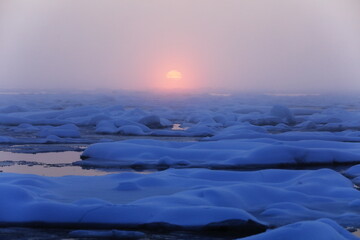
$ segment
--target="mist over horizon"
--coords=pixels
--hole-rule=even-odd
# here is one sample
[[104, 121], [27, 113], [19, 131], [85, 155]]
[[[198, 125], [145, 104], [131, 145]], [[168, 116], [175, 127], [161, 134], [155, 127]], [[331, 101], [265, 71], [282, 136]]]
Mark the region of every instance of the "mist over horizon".
[[[183, 92], [216, 92], [291, 93], [319, 93], [360, 92], [360, 2], [356, 0], [306, 0], [302, 1], [274, 0], [217, 1], [213, 0], [183, 1], [175, 1], [157, 0], [153, 1], [127, 0], [121, 1], [109, 0], [105, 1], [35, 0], [30, 1], [12, 0], [2, 0], [0, 6], [0, 89], [74, 89], [85, 90], [108, 89], [113, 90]], [[181, 78], [165, 78], [166, 74], [172, 70], [177, 70], [182, 74]]]

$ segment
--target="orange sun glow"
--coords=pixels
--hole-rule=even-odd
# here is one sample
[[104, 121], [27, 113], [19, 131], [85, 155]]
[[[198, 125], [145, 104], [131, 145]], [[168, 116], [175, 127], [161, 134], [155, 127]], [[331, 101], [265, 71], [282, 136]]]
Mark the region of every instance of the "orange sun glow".
[[164, 71], [164, 68], [159, 68], [159, 69], [156, 73], [151, 83], [152, 86], [157, 90], [168, 92], [185, 91], [189, 91], [196, 88], [193, 75], [191, 75], [192, 72], [187, 69], [184, 68], [184, 72], [177, 70], [173, 69], [168, 71]]
[[182, 76], [181, 72], [180, 72], [176, 70], [172, 70], [170, 71], [166, 74], [166, 78], [171, 79], [181, 79], [182, 77]]

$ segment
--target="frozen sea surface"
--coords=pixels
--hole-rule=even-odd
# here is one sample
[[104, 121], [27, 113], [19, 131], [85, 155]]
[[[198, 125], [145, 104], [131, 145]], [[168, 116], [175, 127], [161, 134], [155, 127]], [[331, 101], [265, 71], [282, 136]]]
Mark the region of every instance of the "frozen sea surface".
[[[236, 94], [170, 94], [157, 95], [114, 91], [101, 93], [89, 92], [58, 93], [54, 92], [4, 92], [9, 94], [0, 94], [0, 157], [1, 219], [2, 227], [0, 234], [8, 239], [65, 239], [70, 237], [68, 227], [72, 225], [71, 230], [103, 224], [107, 230], [115, 223], [129, 229], [130, 225], [145, 232], [147, 239], [233, 239], [263, 231], [267, 228], [277, 228], [255, 236], [249, 239], [273, 239], [277, 237], [295, 236], [299, 239], [358, 239], [344, 229], [356, 229], [360, 220], [360, 198], [357, 187], [360, 183], [360, 168], [354, 164], [360, 163], [360, 98], [356, 96], [291, 95], [277, 94], [268, 95]], [[21, 229], [13, 227], [34, 226], [39, 223], [58, 230], [42, 230]], [[110, 232], [84, 231], [84, 234], [114, 234]], [[166, 234], [153, 232], [160, 228], [169, 230]], [[253, 171], [237, 171], [254, 167]], [[150, 169], [137, 173], [134, 169]], [[281, 170], [275, 168], [288, 168], [293, 170]]]

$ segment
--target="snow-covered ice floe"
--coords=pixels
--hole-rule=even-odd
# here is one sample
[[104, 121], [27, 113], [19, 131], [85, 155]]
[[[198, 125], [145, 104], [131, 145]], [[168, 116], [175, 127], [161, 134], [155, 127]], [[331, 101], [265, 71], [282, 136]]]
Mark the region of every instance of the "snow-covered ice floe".
[[91, 145], [83, 152], [82, 157], [84, 160], [77, 164], [106, 167], [113, 166], [131, 167], [135, 166], [150, 167], [162, 166], [185, 167], [203, 167], [226, 168], [234, 168], [256, 166], [301, 165], [350, 163], [360, 162], [360, 143], [339, 142], [315, 140], [291, 141], [279, 141], [271, 139], [237, 140], [224, 140], [208, 142], [177, 142], [153, 140], [146, 139], [140, 140], [137, 139], [106, 143], [99, 143]]
[[[208, 140], [241, 139], [270, 138], [283, 141], [308, 140], [351, 141], [360, 142], [360, 108], [357, 100], [359, 96], [327, 96], [285, 97], [262, 95], [246, 95], [236, 94], [226, 97], [222, 97], [206, 94], [175, 94], [168, 96], [115, 91], [100, 93], [82, 92], [68, 93], [0, 95], [0, 136], [12, 136], [13, 139], [0, 139], [1, 143], [15, 144], [26, 143], [57, 143], [90, 142], [88, 137], [93, 138], [97, 135], [131, 136], [199, 137], [204, 137]], [[174, 129], [174, 125], [181, 126]], [[278, 103], [287, 103], [282, 105]]]
[[[207, 141], [211, 141], [231, 139], [248, 139], [269, 138], [277, 140], [287, 141], [310, 140], [342, 141], [353, 142], [360, 142], [360, 132], [348, 130], [339, 132], [323, 131], [318, 131], [314, 129], [310, 131], [309, 130], [305, 131], [296, 127], [292, 127], [285, 125], [281, 124], [274, 126], [258, 126], [247, 123], [238, 123], [238, 124], [218, 130], [213, 136], [206, 137], [201, 140]], [[276, 133], [272, 133], [271, 131], [276, 131]]]
[[[84, 160], [76, 163], [83, 166], [156, 168], [180, 167], [201, 167], [221, 169], [292, 165], [360, 163], [360, 105], [358, 96], [323, 96], [289, 97], [239, 94], [220, 96], [205, 94], [193, 94], [162, 96], [114, 91], [103, 93], [80, 92], [68, 93], [0, 95], [0, 145], [46, 144], [46, 148], [56, 149], [54, 144], [93, 143], [82, 155]], [[331, 219], [345, 227], [360, 227], [360, 194], [353, 185], [360, 185], [360, 168], [356, 165], [344, 172], [351, 180], [334, 171], [325, 169], [314, 171], [267, 170], [250, 172], [214, 171], [206, 169], [173, 169], [150, 174], [126, 173], [95, 177], [84, 176], [48, 177], [0, 173], [0, 224], [49, 224], [57, 227], [69, 224], [83, 226], [138, 226], [151, 224], [152, 228], [161, 227], [204, 228], [218, 228], [231, 225], [251, 234], [261, 232], [270, 227], [283, 227], [255, 236], [250, 239], [273, 239], [278, 238], [297, 239], [351, 239], [350, 235], [330, 220], [317, 220], [321, 218]], [[72, 232], [79, 236], [115, 236], [123, 233], [110, 231], [102, 232]], [[171, 137], [178, 142], [151, 140], [160, 136]], [[112, 142], [124, 139], [120, 136], [135, 136], [143, 139]], [[200, 142], [183, 142], [189, 140], [200, 140]]]
[[[355, 165], [347, 169], [343, 174], [348, 177], [352, 179], [353, 183], [355, 184], [358, 189], [360, 185], [360, 164], [356, 165]], [[359, 202], [360, 204], [360, 199]]]
[[294, 240], [350, 240], [358, 240], [359, 238], [355, 236], [340, 226], [335, 222], [331, 220], [327, 219], [321, 219], [316, 221], [305, 221], [292, 224], [284, 226], [274, 230], [269, 230], [264, 233], [244, 238], [241, 238], [241, 240], [275, 240], [279, 239]]
[[139, 226], [146, 224], [159, 224], [171, 226], [198, 228], [236, 222], [236, 226], [242, 229], [247, 227], [263, 231], [266, 226], [278, 226], [304, 220], [313, 220], [326, 217], [332, 219], [345, 226], [359, 227], [360, 219], [360, 192], [353, 188], [352, 182], [335, 171], [327, 169], [317, 170], [265, 170], [249, 172], [197, 169], [174, 169], [150, 174], [124, 173], [101, 176], [79, 176], [49, 177], [4, 173], [0, 174], [0, 224], [28, 224], [35, 223], [52, 224], [103, 225]]
[[356, 165], [355, 165], [351, 167], [344, 172], [344, 175], [350, 178], [353, 178], [360, 177], [360, 164]]

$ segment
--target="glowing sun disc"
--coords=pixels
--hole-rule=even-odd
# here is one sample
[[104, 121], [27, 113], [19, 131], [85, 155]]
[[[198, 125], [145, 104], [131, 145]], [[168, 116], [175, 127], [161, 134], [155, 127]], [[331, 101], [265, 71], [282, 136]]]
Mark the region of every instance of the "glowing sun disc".
[[171, 79], [181, 79], [182, 77], [182, 76], [181, 72], [180, 72], [176, 70], [172, 70], [170, 71], [166, 74], [166, 78]]

